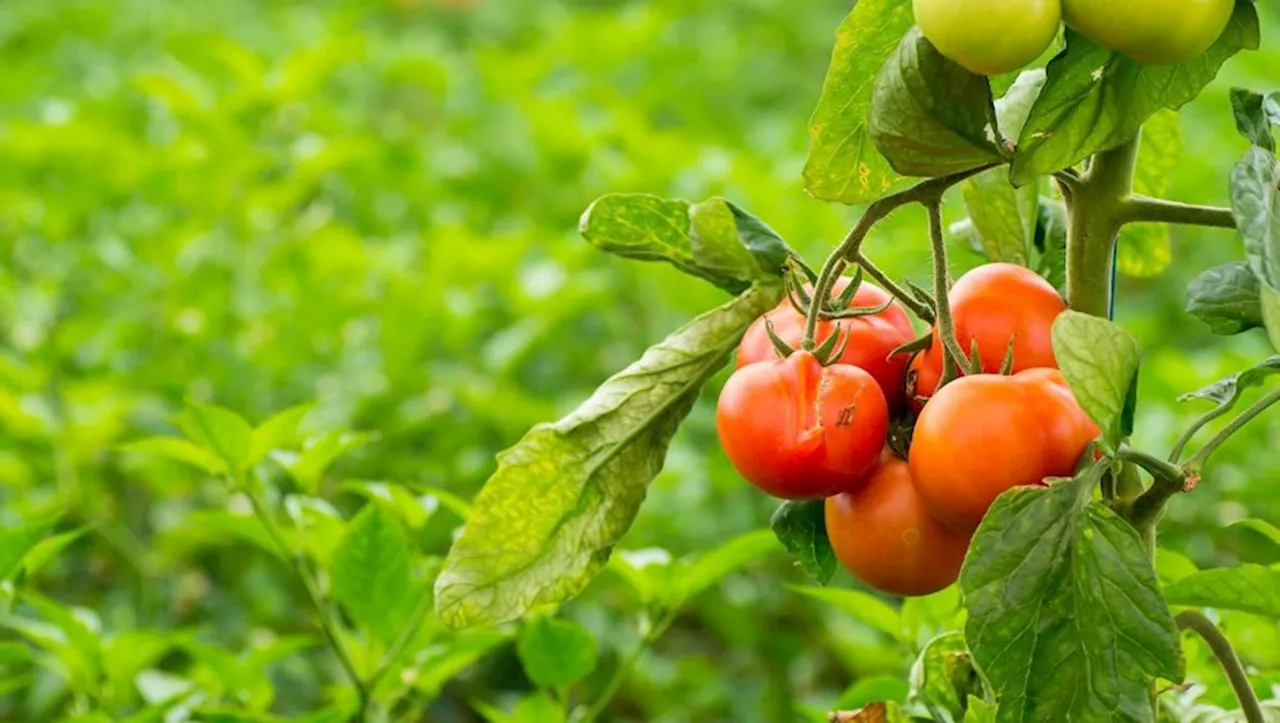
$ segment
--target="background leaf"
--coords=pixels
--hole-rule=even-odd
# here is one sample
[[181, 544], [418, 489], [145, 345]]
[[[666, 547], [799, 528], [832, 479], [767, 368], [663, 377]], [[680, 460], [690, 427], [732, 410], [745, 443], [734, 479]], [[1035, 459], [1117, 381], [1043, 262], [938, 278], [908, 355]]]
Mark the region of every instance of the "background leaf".
[[1212, 268], [1200, 274], [1188, 286], [1188, 298], [1186, 310], [1207, 324], [1215, 334], [1230, 335], [1237, 334], [1263, 325], [1260, 295], [1260, 281], [1245, 262], [1235, 262]]
[[776, 551], [774, 536], [768, 530], [759, 530], [739, 536], [708, 552], [701, 554], [691, 561], [682, 563], [678, 572], [677, 583], [679, 590], [678, 600], [687, 600], [699, 594], [733, 572], [758, 559]]
[[1266, 616], [1273, 618], [1280, 617], [1280, 571], [1263, 566], [1247, 564], [1239, 567], [1207, 570], [1190, 574], [1167, 585], [1164, 590], [1165, 596], [1170, 604], [1237, 610]]
[[1030, 248], [1035, 238], [1039, 209], [1038, 184], [1031, 184], [1015, 189], [1009, 181], [1007, 169], [995, 168], [968, 179], [962, 186], [964, 202], [976, 231], [980, 238], [985, 255], [991, 261], [1028, 265], [1030, 260]]
[[398, 520], [378, 504], [369, 504], [350, 523], [341, 543], [334, 553], [330, 568], [333, 596], [359, 624], [377, 633], [384, 642], [389, 642], [397, 633], [403, 618], [401, 614], [412, 591], [412, 573], [408, 538]]
[[190, 439], [212, 451], [232, 469], [240, 469], [252, 443], [252, 429], [246, 421], [233, 411], [215, 406], [199, 404], [189, 404], [183, 412], [179, 419], [180, 426]]
[[[1183, 148], [1180, 120], [1177, 112], [1165, 109], [1152, 114], [1143, 126], [1133, 183], [1134, 192], [1148, 197], [1166, 197], [1169, 191], [1169, 179], [1172, 171], [1182, 156]], [[1170, 232], [1167, 224], [1128, 224], [1121, 229], [1118, 242], [1117, 271], [1130, 276], [1147, 277], [1163, 272], [1169, 265], [1171, 258]]]
[[0, 581], [7, 580], [19, 570], [25, 557], [47, 536], [57, 522], [57, 517], [18, 524], [19, 525], [0, 530]]
[[523, 630], [516, 648], [525, 671], [531, 681], [540, 686], [546, 686], [562, 690], [585, 677], [595, 668], [598, 655], [594, 637], [579, 625], [567, 619], [538, 617], [528, 623]]
[[895, 638], [900, 638], [903, 634], [902, 621], [897, 611], [870, 594], [854, 590], [797, 586], [787, 586], [792, 591], [820, 601], [847, 615]]

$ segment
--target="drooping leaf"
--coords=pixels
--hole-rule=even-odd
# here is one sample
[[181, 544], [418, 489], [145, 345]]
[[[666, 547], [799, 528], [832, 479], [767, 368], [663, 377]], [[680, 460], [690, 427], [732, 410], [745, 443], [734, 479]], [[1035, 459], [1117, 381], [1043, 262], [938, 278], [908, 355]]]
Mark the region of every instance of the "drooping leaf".
[[953, 721], [960, 718], [972, 686], [978, 686], [973, 692], [978, 695], [982, 692], [962, 633], [954, 632], [942, 635], [929, 642], [917, 658], [911, 670], [912, 698], [931, 711], [937, 711]]
[[810, 145], [803, 173], [805, 190], [816, 198], [850, 204], [866, 203], [882, 195], [901, 179], [871, 142], [867, 120], [877, 73], [913, 23], [910, 0], [860, 0], [841, 24], [819, 101], [809, 124]]
[[981, 240], [985, 257], [992, 261], [1012, 263], [1025, 266], [1030, 261], [1030, 249], [1035, 237], [1039, 210], [1038, 188], [1034, 183], [1016, 189], [1010, 184], [1006, 168], [993, 168], [969, 179], [962, 186], [964, 201], [974, 227]]
[[527, 676], [537, 685], [562, 690], [587, 676], [596, 666], [598, 653], [594, 637], [586, 630], [571, 620], [560, 618], [538, 617], [528, 623], [524, 628], [517, 644], [517, 652]]
[[378, 504], [369, 504], [350, 523], [342, 541], [334, 553], [330, 568], [333, 597], [357, 623], [374, 631], [386, 642], [395, 636], [402, 620], [400, 613], [413, 589], [409, 541], [404, 529], [395, 517]]
[[1061, 314], [1054, 322], [1052, 334], [1055, 355], [1064, 376], [1081, 407], [1103, 431], [1103, 438], [1113, 449], [1132, 432], [1133, 417], [1140, 352], [1137, 341], [1119, 326], [1105, 319], [1069, 310]]
[[729, 574], [758, 559], [776, 551], [775, 537], [767, 530], [759, 530], [736, 537], [715, 549], [700, 555], [690, 561], [681, 563], [676, 572], [676, 583], [679, 593], [677, 599], [682, 601], [691, 599], [719, 581]]
[[0, 529], [0, 582], [9, 579], [21, 568], [24, 558], [47, 536], [57, 522], [57, 516], [24, 523], [5, 529]]
[[898, 612], [889, 605], [869, 594], [856, 590], [799, 586], [788, 586], [789, 590], [817, 600], [896, 639], [901, 639], [903, 635], [902, 622]]
[[[1151, 116], [1143, 127], [1133, 181], [1135, 193], [1151, 197], [1164, 197], [1168, 191], [1168, 179], [1177, 165], [1183, 149], [1179, 116], [1175, 111], [1161, 110]], [[1142, 223], [1126, 225], [1122, 228], [1118, 240], [1117, 270], [1122, 274], [1139, 277], [1153, 276], [1165, 271], [1171, 260], [1171, 239], [1167, 224]]]
[[1256, 146], [1251, 148], [1233, 170], [1230, 182], [1231, 204], [1240, 233], [1245, 243], [1246, 256], [1252, 270], [1259, 280], [1273, 289], [1280, 288], [1280, 164], [1272, 152]]
[[789, 252], [785, 242], [762, 222], [735, 205], [718, 198], [695, 204], [682, 200], [669, 200], [645, 194], [610, 194], [597, 199], [583, 214], [579, 229], [584, 238], [599, 249], [631, 259], [668, 262], [686, 273], [706, 280], [732, 293], [740, 293], [756, 281], [778, 280]]
[[897, 173], [908, 176], [941, 176], [961, 172], [1000, 161], [1002, 156], [995, 137], [997, 123], [990, 88], [985, 77], [974, 74], [944, 56], [925, 38], [918, 28], [912, 28], [903, 38], [897, 50], [889, 57], [877, 78], [870, 109], [869, 124], [871, 137], [877, 148]]
[[1232, 335], [1263, 326], [1260, 292], [1260, 282], [1247, 263], [1233, 262], [1209, 269], [1192, 280], [1188, 286], [1188, 299], [1186, 310], [1207, 324], [1215, 334]]
[[779, 541], [788, 552], [796, 558], [796, 563], [804, 572], [821, 585], [828, 583], [835, 572], [836, 559], [826, 530], [824, 504], [821, 500], [783, 502], [771, 517], [771, 528]]
[[215, 406], [192, 403], [187, 405], [179, 419], [179, 424], [185, 434], [193, 441], [210, 450], [232, 469], [241, 469], [252, 441], [252, 428], [242, 417], [230, 410]]
[[1221, 409], [1228, 410], [1236, 404], [1245, 390], [1262, 382], [1269, 377], [1280, 372], [1280, 356], [1273, 356], [1250, 368], [1200, 389], [1178, 397], [1180, 402], [1203, 399], [1214, 402]]
[[965, 635], [972, 654], [1000, 701], [998, 720], [1014, 722], [1056, 720], [1152, 720], [1148, 689], [1152, 677], [1180, 681], [1183, 674], [1176, 627], [1159, 589], [1156, 574], [1135, 530], [1106, 506], [1090, 498], [1105, 466], [1093, 465], [1075, 479], [1054, 481], [1048, 487], [1016, 488], [998, 498], [975, 535], [960, 579], [970, 613]]
[[1230, 95], [1231, 103], [1238, 131], [1253, 145], [1274, 152], [1276, 148], [1272, 127], [1280, 123], [1280, 93], [1275, 92], [1265, 95], [1238, 88], [1233, 88]]
[[1096, 152], [1111, 149], [1131, 140], [1150, 116], [1162, 108], [1176, 110], [1194, 98], [1216, 75], [1223, 62], [1242, 49], [1257, 49], [1261, 38], [1256, 8], [1250, 0], [1238, 0], [1233, 17], [1224, 33], [1205, 54], [1180, 65], [1143, 66], [1068, 29], [1066, 51], [1049, 63], [1046, 83], [1021, 134], [1013, 160], [1013, 181], [1020, 185], [1040, 176], [1073, 166]]
[[1165, 596], [1169, 604], [1216, 608], [1239, 611], [1266, 616], [1273, 619], [1280, 617], [1280, 570], [1253, 564], [1246, 564], [1238, 567], [1213, 569], [1197, 572], [1175, 581], [1165, 587]]
[[191, 441], [177, 437], [151, 437], [125, 444], [120, 448], [125, 452], [153, 455], [195, 467], [211, 475], [225, 474], [228, 468], [226, 462], [212, 451]]
[[650, 349], [638, 361], [610, 379], [573, 413], [560, 421], [535, 427], [515, 446], [501, 455], [499, 468], [478, 495], [470, 518], [451, 550], [436, 585], [437, 610], [441, 618], [454, 627], [498, 622], [515, 618], [534, 606], [561, 601], [577, 594], [605, 563], [611, 550], [631, 524], [650, 483], [663, 464], [667, 445], [708, 378], [725, 363], [749, 324], [781, 299], [780, 286], [756, 287], [729, 304], [702, 315]]

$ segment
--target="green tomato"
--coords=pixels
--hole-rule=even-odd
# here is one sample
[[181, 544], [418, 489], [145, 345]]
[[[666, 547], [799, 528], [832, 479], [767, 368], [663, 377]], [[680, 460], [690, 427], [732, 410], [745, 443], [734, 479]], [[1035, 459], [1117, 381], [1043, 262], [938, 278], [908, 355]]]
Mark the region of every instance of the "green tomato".
[[1047, 49], [1057, 33], [1061, 20], [1061, 0], [912, 0], [915, 20], [926, 38], [944, 55], [973, 72], [984, 75], [996, 75], [1017, 70], [1036, 59]]
[[1140, 63], [1151, 65], [1165, 65], [1181, 63], [1203, 54], [1223, 32], [1233, 12], [1236, 0], [1063, 0], [1063, 13], [1067, 24], [1096, 43], [1115, 50]]

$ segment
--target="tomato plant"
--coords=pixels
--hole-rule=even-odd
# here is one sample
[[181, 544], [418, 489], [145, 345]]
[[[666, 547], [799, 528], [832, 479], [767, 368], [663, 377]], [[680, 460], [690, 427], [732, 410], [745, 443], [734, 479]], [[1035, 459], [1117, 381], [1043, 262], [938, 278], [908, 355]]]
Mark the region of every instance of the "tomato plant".
[[720, 441], [731, 461], [747, 480], [769, 494], [786, 499], [822, 498], [861, 487], [884, 446], [888, 429], [888, 407], [877, 381], [866, 370], [847, 364], [824, 366], [809, 351], [797, 351], [784, 359], [743, 366], [729, 379], [720, 397], [717, 414]]

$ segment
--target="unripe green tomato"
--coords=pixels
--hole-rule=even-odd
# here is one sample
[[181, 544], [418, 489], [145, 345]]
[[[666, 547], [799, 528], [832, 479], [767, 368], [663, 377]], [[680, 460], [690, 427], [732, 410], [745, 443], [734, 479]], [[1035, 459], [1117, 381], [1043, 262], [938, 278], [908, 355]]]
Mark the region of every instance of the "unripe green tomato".
[[[1047, 49], [1057, 33], [1061, 20], [1061, 0], [913, 0], [914, 18], [924, 35], [942, 54], [975, 73], [989, 76], [1014, 71], [1033, 61]], [[1126, 0], [1110, 0], [1122, 3]]]
[[1203, 54], [1223, 32], [1233, 12], [1235, 0], [1063, 0], [1063, 14], [1067, 24], [1096, 43], [1115, 50], [1140, 63], [1152, 65], [1165, 65], [1181, 63]]

